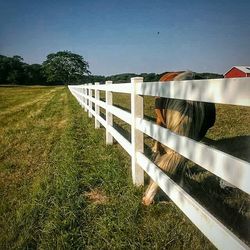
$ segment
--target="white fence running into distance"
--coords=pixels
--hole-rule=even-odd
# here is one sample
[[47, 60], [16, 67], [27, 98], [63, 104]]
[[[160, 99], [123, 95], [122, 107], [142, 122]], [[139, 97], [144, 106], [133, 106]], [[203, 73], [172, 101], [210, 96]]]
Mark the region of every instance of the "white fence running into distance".
[[[132, 173], [133, 183], [139, 186], [144, 184], [144, 171], [150, 176], [171, 199], [213, 244], [219, 249], [249, 249], [247, 245], [242, 241], [228, 229], [217, 219], [171, 179], [149, 159], [144, 154], [144, 133], [165, 145], [229, 183], [247, 193], [250, 194], [250, 164], [245, 161], [186, 137], [175, 134], [167, 129], [157, 125], [149, 120], [144, 119], [143, 102], [143, 96], [159, 96], [169, 98], [225, 104], [229, 104], [243, 106], [250, 106], [250, 78], [215, 79], [199, 80], [172, 81], [166, 84], [159, 82], [143, 82], [143, 78], [139, 77], [131, 78], [131, 83], [125, 83], [113, 84], [112, 81], [106, 81], [106, 84], [99, 84], [69, 85], [68, 88], [88, 114], [95, 119], [95, 128], [100, 128], [101, 125], [106, 128], [106, 144], [113, 144], [113, 137], [127, 152], [131, 157]], [[112, 93], [114, 92], [131, 94], [131, 113], [112, 105]], [[113, 126], [113, 115], [131, 125], [131, 142], [121, 135]], [[106, 110], [106, 120], [100, 116], [100, 107]], [[106, 91], [106, 96], [105, 102], [100, 99], [100, 91]]]

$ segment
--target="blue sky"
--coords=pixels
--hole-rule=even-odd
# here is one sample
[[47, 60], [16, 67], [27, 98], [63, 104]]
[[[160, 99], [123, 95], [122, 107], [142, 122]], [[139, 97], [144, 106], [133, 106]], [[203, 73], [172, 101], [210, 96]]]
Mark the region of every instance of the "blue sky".
[[62, 50], [69, 50], [82, 56], [90, 63], [90, 71], [94, 74], [108, 75], [127, 72], [141, 73], [146, 72], [153, 72], [160, 73], [164, 71], [189, 69], [199, 72], [212, 72], [223, 73], [235, 65], [250, 65], [250, 0], [163, 0], [142, 1], [134, 0], [59, 0], [0, 0], [0, 54], [9, 56], [18, 55], [23, 57], [25, 62], [32, 63], [42, 63], [48, 54]]

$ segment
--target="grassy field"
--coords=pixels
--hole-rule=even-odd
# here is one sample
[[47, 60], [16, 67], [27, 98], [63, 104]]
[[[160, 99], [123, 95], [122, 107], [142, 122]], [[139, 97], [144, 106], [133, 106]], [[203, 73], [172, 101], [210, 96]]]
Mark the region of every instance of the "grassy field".
[[[130, 171], [130, 159], [124, 150], [118, 145], [110, 146], [105, 146], [105, 133], [104, 129], [94, 130], [94, 121], [88, 117], [65, 87], [0, 87], [0, 211], [0, 249], [80, 249], [84, 248], [91, 249], [215, 249], [212, 245], [172, 202], [159, 196], [159, 202], [149, 207], [144, 207], [141, 203], [143, 189], [134, 187], [132, 183]], [[236, 233], [246, 241], [249, 239], [249, 197], [238, 190], [220, 190], [218, 180], [206, 171], [202, 171], [199, 167], [191, 164], [186, 177], [193, 187], [190, 191], [202, 203], [208, 206], [211, 211], [219, 216]], [[233, 139], [242, 147], [238, 155], [244, 159], [249, 155], [244, 153], [242, 140], [248, 138], [249, 132], [249, 109], [221, 105], [217, 107], [218, 115], [215, 127], [209, 132], [208, 137], [216, 141], [215, 146], [220, 146], [220, 142], [227, 142]], [[114, 103], [128, 109], [128, 99], [126, 95], [114, 96]], [[146, 99], [145, 111], [147, 116], [152, 116], [152, 99]], [[128, 134], [128, 127], [116, 119], [117, 124]], [[146, 142], [149, 146], [153, 142], [146, 137]]]

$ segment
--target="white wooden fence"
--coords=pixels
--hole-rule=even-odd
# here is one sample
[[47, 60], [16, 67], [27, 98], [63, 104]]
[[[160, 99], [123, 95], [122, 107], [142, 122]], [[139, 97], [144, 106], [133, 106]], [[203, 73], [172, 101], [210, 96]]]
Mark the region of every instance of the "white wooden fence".
[[[250, 192], [250, 164], [247, 162], [198, 142], [183, 136], [178, 135], [143, 118], [143, 96], [158, 96], [179, 99], [245, 106], [250, 106], [250, 78], [200, 80], [174, 81], [164, 84], [160, 82], [143, 82], [143, 78], [139, 77], [131, 78], [131, 83], [117, 84], [113, 84], [109, 81], [102, 85], [98, 83], [81, 85], [68, 86], [70, 91], [76, 98], [82, 107], [87, 111], [90, 117], [94, 116], [95, 120], [95, 128], [100, 128], [100, 124], [106, 128], [106, 144], [113, 144], [113, 138], [126, 150], [131, 157], [132, 165], [132, 176], [134, 184], [139, 185], [144, 185], [144, 170], [149, 175], [185, 214], [214, 245], [219, 249], [249, 249], [247, 245], [236, 236], [195, 200], [179, 186], [174, 182], [160, 169], [144, 155], [144, 143], [143, 134], [147, 135], [167, 146], [238, 188], [249, 194]], [[118, 108], [112, 105], [112, 92], [127, 93], [131, 95], [131, 113]], [[131, 125], [131, 142], [122, 136], [113, 126], [113, 115]], [[100, 91], [106, 91], [106, 102], [100, 100]], [[100, 116], [100, 107], [106, 110], [106, 120]]]

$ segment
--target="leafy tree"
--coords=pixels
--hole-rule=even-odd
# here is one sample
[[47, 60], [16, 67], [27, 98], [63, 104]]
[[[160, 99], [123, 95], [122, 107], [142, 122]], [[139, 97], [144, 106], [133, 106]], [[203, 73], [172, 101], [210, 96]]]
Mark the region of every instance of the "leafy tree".
[[64, 83], [77, 82], [81, 80], [85, 75], [89, 75], [90, 71], [88, 70], [89, 66], [88, 62], [85, 61], [82, 56], [73, 53], [69, 51], [60, 51], [56, 53], [52, 53], [48, 55], [46, 61], [43, 62], [42, 67], [43, 65], [43, 70], [48, 82], [59, 82]]
[[0, 83], [2, 84], [7, 83], [6, 78], [7, 80], [8, 72], [8, 68], [7, 61], [8, 57], [1, 55], [0, 56]]
[[104, 83], [106, 79], [105, 76], [97, 75], [88, 75], [84, 76], [81, 80], [82, 81], [79, 81], [80, 84], [87, 83], [96, 83], [94, 82]]
[[24, 66], [25, 83], [28, 84], [42, 84], [46, 83], [46, 79], [43, 73], [42, 69], [42, 65], [38, 64], [34, 64], [28, 65], [28, 64]]
[[158, 81], [160, 77], [159, 76], [158, 74], [154, 73], [143, 73], [139, 75], [142, 77], [143, 77], [145, 82], [149, 82]]
[[24, 76], [24, 68], [25, 64], [22, 57], [16, 55], [12, 57], [8, 57], [6, 56], [0, 55], [0, 83], [4, 84], [8, 83], [13, 84], [19, 84], [23, 82]]
[[212, 73], [195, 73], [195, 79], [212, 79], [223, 78], [224, 76], [222, 74]]
[[132, 77], [136, 77], [138, 75], [134, 73], [121, 73], [123, 74], [112, 75], [107, 77], [106, 80], [110, 80], [114, 82], [115, 83], [121, 83], [130, 82], [130, 80]]

